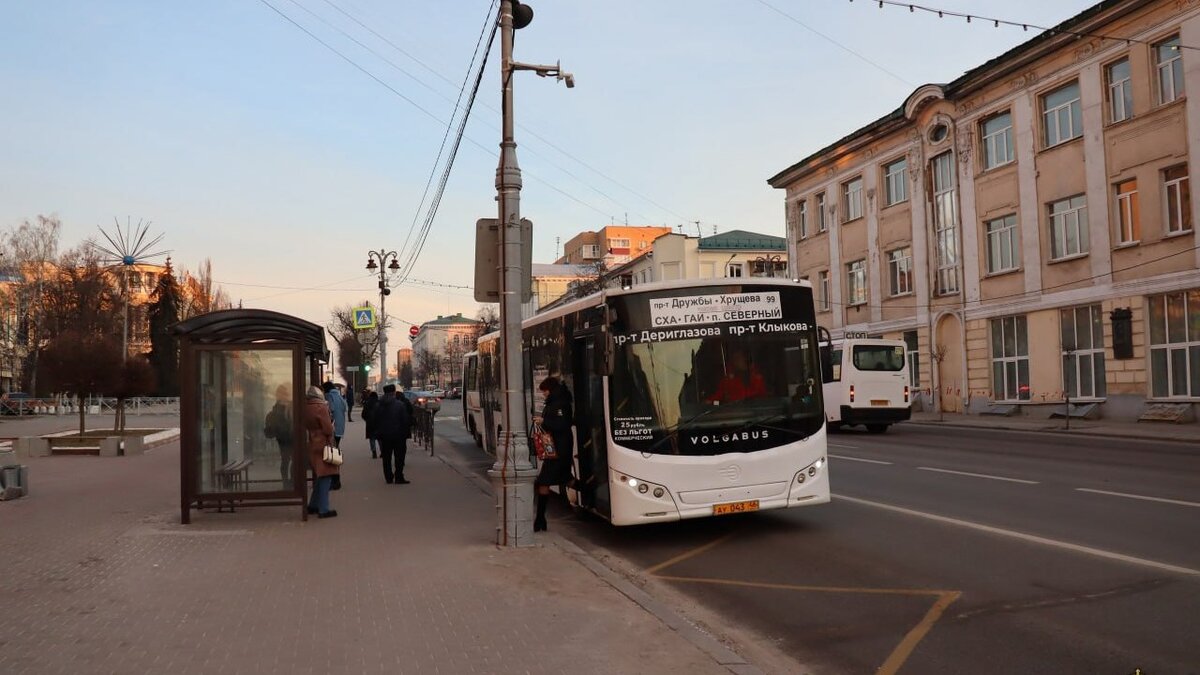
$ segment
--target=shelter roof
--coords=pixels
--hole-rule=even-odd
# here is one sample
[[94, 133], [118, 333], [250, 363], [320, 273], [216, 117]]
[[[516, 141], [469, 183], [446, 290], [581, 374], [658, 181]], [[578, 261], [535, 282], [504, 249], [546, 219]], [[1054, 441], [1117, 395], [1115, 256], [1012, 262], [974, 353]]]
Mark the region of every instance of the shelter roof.
[[240, 342], [301, 341], [307, 354], [329, 362], [329, 352], [325, 345], [325, 332], [322, 327], [294, 316], [268, 310], [256, 309], [231, 309], [206, 313], [176, 324], [172, 328], [172, 333], [200, 344], [215, 344]]

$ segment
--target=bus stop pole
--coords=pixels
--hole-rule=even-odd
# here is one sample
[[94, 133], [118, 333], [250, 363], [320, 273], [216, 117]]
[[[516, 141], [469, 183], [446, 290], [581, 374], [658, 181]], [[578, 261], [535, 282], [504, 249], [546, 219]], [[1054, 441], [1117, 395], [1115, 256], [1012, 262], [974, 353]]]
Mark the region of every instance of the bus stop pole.
[[531, 271], [522, 269], [523, 247], [519, 202], [522, 181], [516, 155], [513, 114], [513, 0], [500, 0], [501, 68], [503, 134], [496, 183], [499, 204], [500, 236], [500, 260], [499, 273], [502, 365], [501, 374], [503, 434], [497, 449], [497, 459], [489, 475], [494, 484], [497, 501], [497, 545], [510, 547], [530, 546], [534, 543], [532, 530], [534, 469], [530, 460], [525, 418], [522, 369], [521, 302], [522, 277]]

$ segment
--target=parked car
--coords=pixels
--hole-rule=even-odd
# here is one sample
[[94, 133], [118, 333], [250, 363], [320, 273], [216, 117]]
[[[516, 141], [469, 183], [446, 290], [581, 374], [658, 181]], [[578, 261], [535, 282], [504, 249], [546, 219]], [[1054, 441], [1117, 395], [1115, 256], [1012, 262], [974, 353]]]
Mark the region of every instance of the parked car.
[[418, 390], [410, 390], [403, 393], [412, 403], [416, 407], [427, 409], [434, 413], [439, 412], [441, 405], [441, 401], [430, 392]]
[[446, 392], [445, 398], [450, 399], [460, 399], [462, 395], [461, 392], [461, 388], [455, 387]]
[[432, 389], [429, 393], [433, 396], [439, 399], [444, 399], [446, 396], [446, 392], [442, 389]]

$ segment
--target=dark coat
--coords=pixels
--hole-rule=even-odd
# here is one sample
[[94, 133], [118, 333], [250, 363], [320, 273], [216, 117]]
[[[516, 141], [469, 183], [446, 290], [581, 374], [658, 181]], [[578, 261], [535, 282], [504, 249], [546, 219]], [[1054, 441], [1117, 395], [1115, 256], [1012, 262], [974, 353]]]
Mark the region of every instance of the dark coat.
[[379, 399], [375, 396], [368, 396], [364, 402], [362, 402], [360, 416], [365, 423], [365, 435], [367, 439], [376, 438], [375, 430], [374, 413], [378, 405]]
[[541, 469], [534, 483], [540, 485], [565, 485], [571, 480], [574, 452], [574, 436], [571, 429], [574, 423], [572, 396], [565, 385], [560, 384], [548, 393], [542, 412], [542, 427], [553, 438], [556, 454], [554, 459], [543, 460]]
[[333, 426], [327, 403], [323, 400], [309, 398], [306, 402], [304, 410], [304, 427], [308, 434], [308, 442], [307, 446], [310, 465], [316, 477], [335, 475], [339, 473], [339, 467], [325, 462], [323, 456], [325, 446], [333, 444]]
[[399, 399], [392, 395], [386, 395], [380, 399], [371, 416], [373, 421], [375, 435], [377, 439], [388, 441], [400, 441], [409, 437], [411, 423], [411, 419], [407, 405]]

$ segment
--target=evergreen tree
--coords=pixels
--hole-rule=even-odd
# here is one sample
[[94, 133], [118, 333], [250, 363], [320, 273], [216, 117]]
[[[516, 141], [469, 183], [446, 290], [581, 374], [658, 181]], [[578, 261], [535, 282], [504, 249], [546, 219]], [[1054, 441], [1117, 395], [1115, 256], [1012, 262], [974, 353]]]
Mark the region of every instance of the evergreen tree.
[[179, 321], [182, 297], [181, 287], [175, 277], [168, 258], [166, 269], [159, 276], [157, 284], [152, 296], [149, 311], [149, 321], [151, 348], [149, 359], [157, 384], [158, 394], [162, 396], [179, 396], [179, 382], [178, 373], [179, 365], [178, 340], [171, 332], [171, 327]]

